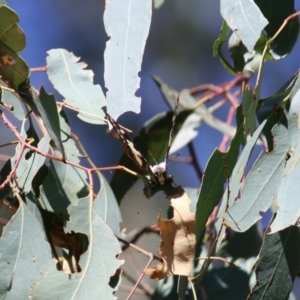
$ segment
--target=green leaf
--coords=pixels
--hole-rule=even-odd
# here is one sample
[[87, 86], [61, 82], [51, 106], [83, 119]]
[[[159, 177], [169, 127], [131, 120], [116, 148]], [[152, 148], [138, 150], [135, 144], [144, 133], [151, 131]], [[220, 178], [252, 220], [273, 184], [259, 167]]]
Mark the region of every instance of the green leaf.
[[[257, 141], [266, 122], [266, 119], [256, 130], [253, 135], [248, 141], [241, 154], [237, 162], [234, 167], [233, 172], [223, 196], [221, 204], [218, 213], [217, 218], [218, 218], [215, 224], [216, 231], [220, 237], [224, 234], [225, 230], [225, 226], [222, 226], [224, 216], [227, 212], [228, 207], [231, 207], [236, 199], [238, 198], [240, 190], [242, 179], [244, 175], [246, 165], [249, 159], [251, 153]], [[217, 246], [218, 249], [223, 239], [218, 239]]]
[[275, 148], [270, 153], [262, 152], [254, 164], [248, 175], [241, 191], [241, 197], [235, 201], [231, 207], [228, 210], [224, 217], [226, 225], [237, 231], [244, 231], [261, 219], [260, 212], [266, 212], [269, 208], [276, 197], [281, 183], [288, 150], [288, 130], [282, 125], [277, 125], [273, 130]]
[[25, 61], [18, 55], [4, 44], [0, 43], [1, 62], [0, 75], [1, 79], [5, 81], [12, 87], [16, 89], [22, 84], [27, 83], [30, 72], [29, 68]]
[[[255, 0], [254, 2], [257, 4], [264, 16], [265, 16], [269, 23], [266, 27], [265, 30], [269, 38], [273, 37], [274, 35], [282, 25], [286, 18], [295, 12], [294, 4], [294, 0], [287, 0], [283, 2], [279, 0], [273, 1]], [[298, 17], [291, 19], [272, 44], [270, 52], [274, 59], [280, 59], [284, 57], [291, 52], [298, 38], [299, 32], [299, 21]]]
[[33, 87], [32, 90], [33, 100], [36, 106], [46, 128], [48, 133], [53, 140], [55, 144], [59, 151], [63, 154], [63, 158], [65, 157], [65, 153], [63, 145], [60, 136], [60, 126], [58, 114], [58, 109], [53, 95], [48, 95], [42, 86], [40, 90], [38, 95], [37, 91]]
[[20, 27], [15, 24], [19, 22], [19, 18], [17, 14], [10, 8], [6, 6], [0, 6], [0, 43], [4, 44], [6, 46], [10, 49], [15, 52], [19, 52], [23, 50], [25, 48], [26, 44], [26, 38], [23, 32]]
[[256, 283], [247, 299], [251, 300], [262, 299], [288, 299], [293, 287], [293, 283], [296, 275], [300, 267], [300, 235], [299, 228], [292, 226], [271, 235], [267, 230], [264, 238], [264, 242], [260, 253], [259, 258], [254, 267], [256, 274]]
[[122, 234], [120, 230], [120, 224], [122, 221], [122, 219], [118, 204], [116, 199], [110, 186], [103, 175], [99, 171], [97, 174], [99, 178], [101, 186], [99, 193], [96, 199], [100, 199], [98, 205], [95, 207], [100, 218], [110, 227], [114, 234], [120, 237]]
[[140, 113], [140, 98], [135, 96], [136, 91], [139, 89], [140, 79], [138, 75], [140, 71], [144, 49], [150, 26], [152, 10], [152, 1], [128, 0], [119, 1], [113, 0], [106, 3], [104, 15], [104, 24], [107, 35], [111, 38], [107, 41], [104, 56], [105, 71], [104, 73], [105, 87], [108, 89], [107, 94], [107, 112], [116, 120], [122, 114], [128, 111], [132, 111], [136, 113]]
[[79, 261], [81, 272], [73, 274], [66, 274], [57, 270], [56, 265], [57, 262], [53, 260], [41, 271], [43, 280], [37, 283], [33, 290], [33, 299], [53, 299], [57, 298], [66, 299], [100, 299], [115, 300], [113, 294], [114, 290], [108, 284], [111, 276], [115, 273], [117, 268], [123, 263], [115, 257], [121, 252], [118, 240], [114, 237], [113, 232], [99, 216], [97, 212], [102, 208], [98, 206], [102, 200], [98, 198], [95, 202], [90, 196], [80, 199], [77, 206], [71, 206], [69, 211], [70, 215], [70, 220], [66, 226], [66, 230], [86, 234], [89, 240], [89, 246], [86, 252], [81, 256]]
[[223, 153], [216, 149], [210, 158], [205, 169], [202, 181], [197, 205], [196, 218], [196, 231], [197, 241], [202, 236], [205, 229], [205, 225], [209, 216], [212, 212], [214, 208], [219, 202], [224, 192], [224, 184], [230, 175], [236, 163], [239, 152], [240, 145], [244, 142], [244, 129], [242, 120], [241, 105], [237, 110], [237, 119], [238, 127], [235, 135], [230, 144], [229, 150], [227, 152]]
[[234, 0], [221, 0], [221, 14], [224, 19], [233, 32], [237, 34], [250, 53], [253, 49], [260, 36], [262, 31], [268, 23], [267, 19], [263, 16], [259, 9], [252, 0], [242, 0], [238, 2]]
[[28, 299], [31, 291], [31, 285], [40, 278], [40, 271], [42, 267], [51, 260], [51, 251], [49, 243], [46, 240], [46, 236], [39, 222], [23, 202], [19, 202], [19, 208], [17, 212], [12, 218], [10, 222], [5, 226], [2, 238], [0, 240], [0, 266], [1, 270], [0, 275], [0, 293], [1, 299]]
[[244, 125], [245, 134], [248, 134], [249, 130], [251, 135], [254, 132], [256, 124], [256, 110], [258, 102], [258, 100], [254, 98], [254, 95], [252, 91], [251, 85], [246, 85], [244, 91], [243, 89], [242, 102], [242, 106], [245, 124]]
[[47, 72], [50, 80], [56, 89], [65, 99], [64, 101], [69, 105], [76, 108], [78, 111], [78, 117], [83, 121], [94, 124], [104, 124], [104, 114], [101, 108], [107, 104], [101, 87], [93, 84], [93, 79], [94, 73], [90, 70], [86, 70], [86, 64], [82, 62], [78, 62], [79, 58], [66, 50], [62, 49], [54, 49], [49, 51], [48, 50], [47, 65]]
[[[1, 170], [0, 175], [0, 185], [2, 185], [3, 184], [7, 177], [10, 173], [12, 169], [13, 165], [12, 159], [10, 159], [7, 161], [6, 162]], [[9, 184], [6, 184], [6, 186], [4, 188], [0, 189], [0, 202], [6, 198], [11, 192], [12, 190]]]

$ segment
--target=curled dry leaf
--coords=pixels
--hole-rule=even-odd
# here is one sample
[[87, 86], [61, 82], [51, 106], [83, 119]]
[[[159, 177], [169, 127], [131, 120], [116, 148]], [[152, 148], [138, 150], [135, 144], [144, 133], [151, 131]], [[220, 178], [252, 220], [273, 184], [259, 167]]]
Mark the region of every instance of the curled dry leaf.
[[153, 226], [155, 228], [159, 228], [161, 231], [161, 241], [159, 253], [162, 259], [162, 261], [156, 268], [144, 270], [145, 273], [151, 275], [150, 277], [157, 280], [164, 278], [171, 274], [186, 276], [189, 276], [192, 266], [196, 241], [195, 228], [195, 213], [190, 212], [190, 200], [186, 193], [179, 196], [173, 196], [169, 199], [173, 208], [173, 218], [169, 220], [162, 220], [160, 211], [158, 216], [157, 225]]

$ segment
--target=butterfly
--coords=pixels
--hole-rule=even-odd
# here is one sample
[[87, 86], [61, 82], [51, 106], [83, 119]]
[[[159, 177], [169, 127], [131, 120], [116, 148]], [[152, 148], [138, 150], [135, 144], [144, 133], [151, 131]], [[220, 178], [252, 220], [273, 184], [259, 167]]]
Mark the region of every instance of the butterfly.
[[167, 183], [173, 183], [173, 177], [167, 175], [167, 162], [169, 157], [169, 153], [171, 145], [173, 132], [174, 131], [177, 114], [179, 102], [179, 96], [176, 101], [175, 108], [173, 114], [171, 128], [169, 133], [169, 137], [167, 150], [164, 161], [158, 164], [154, 165], [149, 165], [145, 157], [141, 153], [141, 152], [136, 149], [133, 143], [126, 133], [114, 119], [104, 110], [104, 112], [108, 121], [116, 131], [121, 141], [122, 146], [125, 154], [142, 170], [148, 172], [150, 176], [150, 181], [157, 186], [161, 186]]

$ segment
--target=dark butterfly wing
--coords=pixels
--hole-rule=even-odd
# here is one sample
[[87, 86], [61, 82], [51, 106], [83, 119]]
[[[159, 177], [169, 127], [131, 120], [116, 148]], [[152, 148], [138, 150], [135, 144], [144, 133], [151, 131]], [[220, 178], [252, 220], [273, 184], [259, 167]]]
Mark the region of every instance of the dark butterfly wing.
[[168, 146], [164, 162], [153, 166], [150, 166], [147, 161], [141, 153], [135, 148], [133, 143], [130, 139], [126, 133], [112, 117], [104, 110], [107, 119], [115, 130], [116, 130], [121, 141], [125, 154], [131, 159], [135, 162], [135, 163], [141, 170], [146, 171], [150, 174], [151, 181], [158, 185], [164, 185], [167, 180], [171, 181], [173, 177], [167, 177], [167, 172], [166, 167], [172, 140], [173, 131], [174, 131], [178, 108], [179, 102], [179, 95], [175, 105], [174, 113], [173, 114], [172, 123], [170, 131], [169, 136]]
[[130, 139], [126, 133], [112, 117], [105, 111], [104, 110], [107, 119], [114, 129], [116, 130], [121, 141], [124, 152], [130, 159], [132, 159], [139, 168], [144, 171], [147, 171], [150, 175], [152, 181], [157, 184], [161, 184], [160, 183], [157, 179], [147, 161], [141, 153], [135, 148], [133, 143]]
[[167, 176], [167, 163], [169, 156], [169, 152], [171, 147], [173, 132], [174, 132], [175, 124], [177, 116], [179, 103], [179, 95], [178, 95], [173, 113], [171, 128], [169, 133], [169, 137], [167, 150], [165, 158], [165, 160], [161, 163], [150, 167], [157, 182], [161, 185], [163, 185], [166, 181], [167, 180], [173, 178]]

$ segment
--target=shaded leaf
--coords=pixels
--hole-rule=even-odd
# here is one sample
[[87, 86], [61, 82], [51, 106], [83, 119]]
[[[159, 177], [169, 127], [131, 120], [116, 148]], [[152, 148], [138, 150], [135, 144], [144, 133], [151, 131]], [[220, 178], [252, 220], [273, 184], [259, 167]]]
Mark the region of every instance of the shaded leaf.
[[275, 147], [272, 152], [268, 153], [262, 152], [258, 159], [257, 159], [247, 177], [241, 192], [241, 197], [234, 202], [232, 206], [228, 210], [224, 218], [227, 225], [236, 231], [245, 231], [256, 222], [261, 219], [260, 212], [266, 212], [277, 197], [278, 192], [282, 179], [288, 148], [288, 130], [282, 125], [278, 125], [273, 130]]
[[256, 110], [258, 102], [257, 98], [256, 100], [255, 98], [250, 85], [246, 85], [244, 91], [243, 89], [242, 102], [243, 114], [245, 119], [244, 120], [245, 124], [244, 125], [245, 134], [247, 134], [250, 132], [251, 136], [253, 132], [254, 132], [256, 123]]
[[201, 185], [200, 192], [197, 204], [196, 219], [196, 227], [197, 241], [202, 236], [205, 229], [205, 225], [214, 208], [219, 202], [224, 192], [224, 184], [230, 175], [236, 163], [239, 153], [240, 146], [244, 141], [244, 131], [241, 107], [240, 105], [237, 110], [237, 124], [238, 124], [236, 133], [230, 144], [229, 150], [227, 152], [223, 153], [216, 149], [210, 158], [205, 169]]
[[80, 261], [81, 273], [67, 274], [57, 270], [56, 265], [57, 261], [53, 260], [42, 270], [43, 280], [37, 283], [33, 290], [33, 299], [53, 299], [57, 298], [70, 299], [116, 299], [113, 295], [114, 290], [108, 284], [110, 278], [120, 266], [122, 262], [115, 257], [121, 252], [120, 246], [112, 231], [98, 215], [97, 208], [101, 199], [93, 201], [90, 197], [79, 199], [78, 205], [69, 207], [70, 219], [66, 226], [67, 231], [79, 232], [87, 235], [90, 243], [87, 251], [81, 256]]
[[250, 294], [247, 299], [251, 300], [262, 299], [288, 299], [293, 287], [293, 283], [296, 275], [300, 267], [300, 235], [299, 228], [293, 226], [281, 231], [269, 235], [267, 230], [264, 238], [264, 242], [261, 251], [259, 255], [259, 259], [254, 266], [256, 274], [257, 281]]
[[254, 48], [254, 47], [260, 36], [262, 31], [268, 23], [268, 22], [254, 2], [250, 0], [243, 0], [239, 1], [231, 0], [221, 0], [221, 14], [224, 19], [233, 32], [237, 34], [242, 41], [245, 46], [250, 53]]
[[93, 79], [94, 73], [90, 70], [86, 70], [86, 64], [82, 62], [78, 62], [79, 58], [64, 49], [54, 49], [49, 51], [48, 50], [47, 63], [47, 72], [50, 80], [58, 92], [65, 98], [65, 102], [79, 110], [78, 117], [83, 121], [94, 124], [104, 124], [104, 114], [101, 108], [107, 104], [101, 87], [93, 84]]
[[23, 202], [20, 202], [18, 210], [9, 223], [5, 226], [2, 238], [0, 240], [0, 257], [1, 255], [0, 266], [1, 270], [0, 275], [0, 294], [2, 299], [28, 299], [31, 291], [31, 285], [40, 278], [40, 269], [50, 261], [51, 257], [51, 251], [50, 246], [46, 240], [46, 236], [39, 222]]
[[42, 86], [38, 94], [36, 90], [32, 87], [33, 100], [37, 108], [40, 115], [49, 135], [52, 139], [54, 141], [55, 145], [62, 154], [65, 159], [65, 153], [63, 145], [61, 140], [60, 133], [60, 126], [57, 106], [53, 95], [48, 95]]
[[110, 39], [107, 43], [104, 55], [105, 70], [104, 74], [105, 86], [108, 89], [107, 94], [107, 112], [116, 120], [122, 114], [128, 111], [132, 111], [136, 113], [140, 113], [140, 99], [134, 95], [139, 87], [140, 79], [138, 75], [141, 69], [142, 58], [146, 41], [148, 34], [150, 25], [152, 10], [152, 0], [147, 0], [143, 1], [137, 0], [125, 0], [121, 1], [113, 0], [106, 3], [104, 15], [104, 24], [107, 34]]

